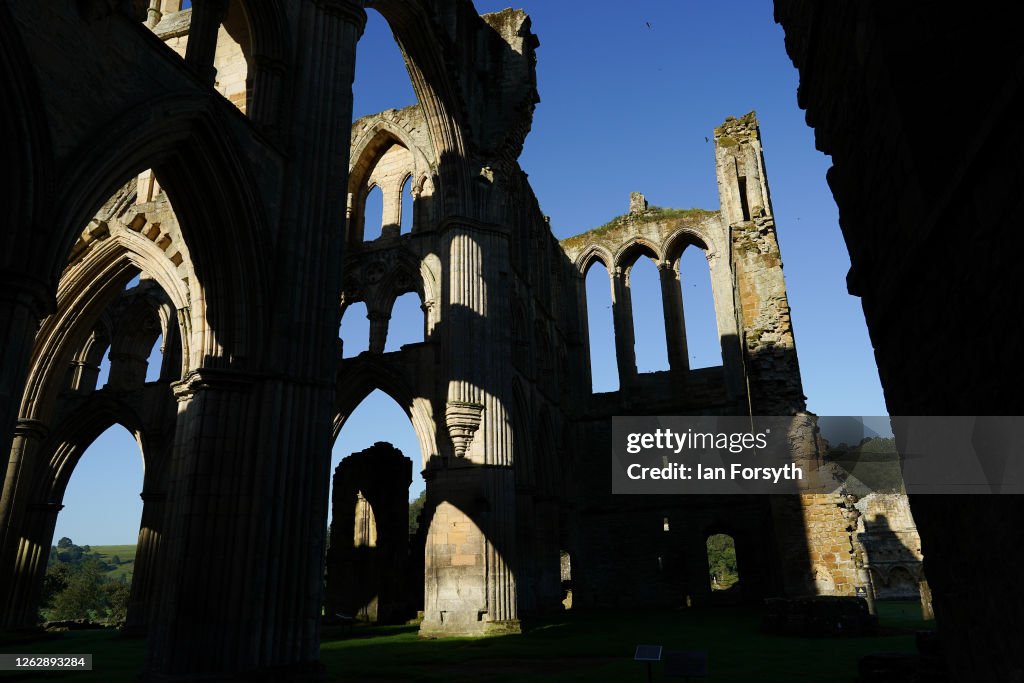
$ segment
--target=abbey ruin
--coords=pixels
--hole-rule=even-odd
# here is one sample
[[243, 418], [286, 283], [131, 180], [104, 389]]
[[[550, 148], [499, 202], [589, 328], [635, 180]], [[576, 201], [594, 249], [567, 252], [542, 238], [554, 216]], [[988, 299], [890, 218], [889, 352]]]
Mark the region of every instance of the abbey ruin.
[[[558, 241], [517, 162], [538, 100], [532, 22], [521, 10], [479, 16], [469, 0], [206, 0], [184, 10], [180, 0], [83, 0], [59, 4], [11, 0], [0, 5], [0, 68], [9, 96], [0, 99], [3, 166], [15, 171], [0, 189], [5, 220], [0, 247], [0, 430], [12, 443], [0, 501], [0, 619], [7, 630], [35, 625], [49, 548], [66, 485], [80, 456], [99, 434], [116, 422], [136, 434], [145, 458], [144, 504], [127, 628], [146, 635], [149, 680], [316, 677], [323, 604], [356, 605], [383, 621], [396, 606], [395, 580], [410, 570], [423, 577], [421, 635], [440, 636], [518, 632], [522, 619], [563, 608], [566, 557], [571, 559], [572, 608], [699, 604], [708, 601], [707, 536], [724, 532], [735, 538], [743, 601], [781, 595], [853, 595], [863, 580], [840, 496], [612, 496], [608, 460], [612, 415], [807, 415], [758, 124], [753, 114], [726, 120], [713, 133], [719, 209], [656, 209], [635, 193], [628, 212], [598, 229]], [[351, 82], [366, 8], [386, 17], [405, 56], [419, 104], [352, 121]], [[413, 424], [421, 452], [398, 454], [374, 447], [332, 473], [330, 447], [356, 406], [375, 389], [395, 398]], [[710, 272], [723, 365], [690, 369], [678, 272], [683, 250], [702, 251]], [[629, 272], [644, 257], [660, 272], [669, 371], [637, 372]], [[612, 296], [619, 391], [592, 393], [585, 278], [592, 267], [606, 270]], [[358, 554], [404, 531], [400, 500], [416, 471], [426, 478], [422, 566], [383, 550], [364, 562]], [[922, 555], [904, 501], [885, 502], [911, 555], [882, 567], [878, 581], [916, 587]], [[385, 352], [393, 305], [408, 292], [419, 297], [424, 341]], [[337, 333], [344, 311], [361, 302], [370, 322], [369, 352], [346, 357]], [[329, 480], [334, 475], [338, 524], [355, 532], [334, 560], [326, 552]], [[379, 455], [393, 481], [372, 489], [356, 482]], [[146, 358], [159, 337], [164, 359], [157, 381], [146, 382]], [[351, 578], [324, 593], [324, 565], [332, 560]], [[375, 187], [384, 195], [381, 226], [365, 213], [366, 196]], [[414, 215], [403, 221], [401, 194], [410, 188]], [[109, 352], [109, 380], [97, 387], [100, 360]]]

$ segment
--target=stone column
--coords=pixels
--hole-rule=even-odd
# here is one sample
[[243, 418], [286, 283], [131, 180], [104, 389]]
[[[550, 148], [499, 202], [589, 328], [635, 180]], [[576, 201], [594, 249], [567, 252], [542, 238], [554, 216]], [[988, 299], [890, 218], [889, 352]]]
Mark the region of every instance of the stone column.
[[197, 0], [192, 9], [191, 21], [186, 49], [185, 61], [196, 73], [205, 84], [212, 86], [215, 82], [217, 73], [214, 63], [219, 31], [228, 6], [228, 0]]
[[147, 27], [152, 28], [156, 26], [162, 17], [161, 8], [161, 0], [150, 0], [147, 12], [147, 16], [146, 23]]
[[390, 319], [390, 314], [374, 311], [367, 314], [370, 323], [369, 332], [369, 352], [377, 354], [381, 354], [385, 351]]
[[[148, 672], [156, 680], [226, 679], [322, 680], [319, 650], [335, 373], [337, 369], [338, 296], [342, 288], [343, 243], [336, 238], [345, 218], [345, 196], [336, 189], [346, 187], [356, 44], [367, 19], [359, 3], [348, 0], [304, 0], [296, 10], [296, 71], [292, 96], [295, 114], [288, 132], [282, 206], [268, 310], [243, 312], [264, 324], [266, 336], [251, 345], [260, 349], [261, 358], [232, 357], [239, 369], [200, 368], [176, 385], [179, 413], [169, 482], [165, 574], [150, 626]], [[260, 367], [258, 374], [243, 367]]]
[[15, 572], [10, 584], [10, 600], [5, 608], [11, 625], [16, 628], [33, 628], [37, 622], [37, 615], [42, 595], [42, 588], [57, 516], [63, 505], [57, 503], [41, 502], [33, 502], [26, 506], [22, 520], [20, 537], [17, 541]]
[[634, 328], [628, 274], [620, 267], [615, 267], [611, 275], [612, 283], [612, 298], [613, 320], [620, 389], [624, 393], [632, 389], [636, 379], [637, 373], [635, 350]]
[[110, 370], [107, 383], [110, 388], [116, 390], [126, 390], [137, 389], [145, 383], [145, 379], [148, 368], [148, 358], [127, 352], [112, 351], [108, 356], [110, 360]]
[[281, 60], [256, 53], [253, 57], [253, 72], [247, 79], [246, 89], [248, 94], [247, 116], [260, 127], [273, 133], [277, 130], [281, 116], [281, 101], [283, 96], [285, 76], [287, 72], [286, 66]]
[[516, 562], [515, 529], [515, 475], [513, 467], [513, 439], [510, 413], [511, 381], [510, 296], [508, 273], [509, 255], [507, 231], [499, 226], [484, 225], [468, 219], [452, 219], [446, 229], [448, 293], [445, 315], [449, 378], [445, 421], [451, 445], [446, 458], [437, 458], [427, 467], [427, 504], [434, 512], [428, 534], [425, 558], [425, 616], [420, 632], [429, 635], [451, 635], [519, 631], [518, 608], [513, 568]]
[[[27, 562], [31, 558], [24, 555], [25, 550], [30, 548], [29, 540], [33, 537], [30, 528], [30, 512], [32, 486], [36, 472], [38, 449], [49, 433], [46, 427], [42, 422], [27, 419], [18, 421], [8, 463], [2, 496], [0, 500], [0, 538], [0, 627], [5, 628], [31, 627], [35, 624], [35, 614], [25, 623], [26, 603], [30, 598], [31, 582], [26, 582]], [[45, 545], [49, 549], [49, 538]]]
[[126, 635], [143, 635], [148, 625], [152, 602], [159, 585], [157, 576], [161, 566], [160, 551], [164, 527], [165, 504], [167, 496], [164, 491], [143, 491], [140, 495], [144, 503], [136, 550], [131, 588], [124, 631]]
[[[0, 452], [7, 452], [13, 440], [15, 424], [19, 411], [30, 359], [37, 331], [41, 320], [55, 309], [55, 296], [40, 283], [30, 281], [22, 277], [0, 273], [0, 331], [0, 357], [3, 361], [0, 365]], [[0, 505], [0, 526], [3, 519], [3, 509]]]
[[101, 388], [96, 386], [98, 381], [99, 373], [99, 367], [87, 360], [78, 360], [72, 361], [71, 374], [71, 378], [68, 384], [69, 388], [78, 393], [89, 393], [94, 390]]
[[669, 364], [672, 371], [685, 377], [685, 373], [689, 370], [687, 346], [684, 317], [683, 301], [680, 285], [680, 272], [668, 262], [661, 262], [658, 266], [661, 285], [667, 347]]

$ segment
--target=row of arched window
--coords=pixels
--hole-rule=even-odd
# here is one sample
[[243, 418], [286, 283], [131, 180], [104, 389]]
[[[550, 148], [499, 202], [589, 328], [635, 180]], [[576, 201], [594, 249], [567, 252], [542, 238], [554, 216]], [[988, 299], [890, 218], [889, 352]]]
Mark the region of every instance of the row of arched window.
[[[425, 341], [425, 316], [417, 293], [409, 292], [398, 297], [393, 305], [388, 323], [384, 353], [400, 350], [402, 346]], [[343, 357], [352, 358], [370, 349], [371, 331], [371, 322], [365, 302], [355, 302], [345, 308], [338, 333], [343, 345]]]
[[[382, 236], [384, 227], [387, 223], [385, 213], [385, 195], [380, 186], [374, 185], [369, 189], [364, 206], [364, 241], [371, 241]], [[410, 174], [403, 183], [400, 192], [400, 202], [399, 225], [401, 234], [411, 233], [414, 223], [414, 202], [411, 190], [412, 186], [412, 177]]]
[[[679, 283], [684, 310], [685, 338], [688, 366], [691, 370], [722, 365], [722, 356], [709, 268], [705, 252], [697, 247], [687, 247], [678, 261]], [[657, 267], [652, 259], [644, 254], [629, 268], [629, 284], [637, 373], [647, 373], [670, 370], [662, 285]], [[620, 386], [617, 361], [611, 279], [609, 272], [602, 262], [593, 260], [585, 279], [591, 366], [592, 388], [593, 393], [617, 391]]]

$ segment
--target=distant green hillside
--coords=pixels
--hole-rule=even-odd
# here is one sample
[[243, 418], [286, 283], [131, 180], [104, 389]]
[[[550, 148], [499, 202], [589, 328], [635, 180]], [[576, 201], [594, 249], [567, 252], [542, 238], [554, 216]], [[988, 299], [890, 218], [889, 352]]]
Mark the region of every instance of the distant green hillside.
[[[91, 546], [92, 553], [105, 563], [114, 567], [106, 573], [110, 578], [117, 579], [123, 577], [130, 582], [133, 573], [136, 545]], [[115, 564], [115, 559], [121, 560]]]
[[71, 539], [64, 537], [51, 549], [48, 565], [52, 566], [60, 564], [79, 565], [85, 561], [94, 561], [98, 564], [98, 568], [107, 579], [118, 581], [123, 580], [130, 583], [134, 568], [136, 545], [78, 546]]

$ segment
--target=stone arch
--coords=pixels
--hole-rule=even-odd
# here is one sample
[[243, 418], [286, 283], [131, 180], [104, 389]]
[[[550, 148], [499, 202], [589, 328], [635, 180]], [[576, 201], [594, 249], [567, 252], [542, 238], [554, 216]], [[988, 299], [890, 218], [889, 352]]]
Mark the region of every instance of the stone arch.
[[[83, 346], [103, 314], [122, 292], [125, 284], [140, 270], [147, 270], [152, 256], [135, 250], [138, 244], [110, 239], [90, 250], [90, 254], [73, 268], [75, 278], [65, 278], [58, 293], [58, 311], [46, 319], [37, 335], [21, 407], [21, 417], [45, 421], [47, 416], [52, 412], [63, 384], [64, 373], [75, 352]], [[183, 366], [188, 363], [188, 336], [183, 328], [178, 335], [182, 345]], [[173, 286], [171, 292], [164, 290], [176, 308], [180, 305], [174, 301]], [[153, 272], [161, 272], [161, 262], [157, 261]], [[188, 324], [179, 316], [179, 327]], [[184, 304], [179, 310], [187, 310], [188, 302]], [[174, 284], [174, 278], [164, 278]]]
[[716, 246], [706, 233], [693, 227], [685, 226], [675, 231], [664, 240], [662, 247], [662, 252], [666, 261], [675, 265], [682, 253], [688, 246], [695, 246], [703, 250], [710, 259], [717, 254]]
[[[591, 392], [614, 391], [622, 388], [622, 383], [626, 381], [618, 364], [617, 345], [618, 341], [615, 322], [615, 310], [616, 302], [612, 294], [614, 279], [613, 271], [608, 268], [603, 260], [597, 257], [590, 259], [578, 282], [577, 297], [579, 311], [580, 339], [587, 341], [584, 345], [586, 362], [585, 366], [588, 373]], [[598, 381], [598, 368], [608, 368], [613, 374], [614, 382]], [[592, 286], [588, 281], [593, 277], [595, 282], [600, 282], [600, 299], [592, 298], [589, 290]], [[593, 265], [600, 262], [604, 277], [593, 271]]]
[[[467, 189], [469, 185], [469, 170], [466, 166], [467, 146], [464, 136], [465, 114], [459, 94], [459, 85], [451, 78], [451, 69], [445, 58], [449, 51], [443, 48], [444, 41], [433, 33], [437, 24], [426, 3], [403, 0], [365, 0], [366, 7], [380, 12], [391, 28], [404, 56], [414, 91], [424, 114], [441, 181], [445, 185]], [[469, 199], [467, 191], [453, 194], [450, 200], [465, 202]], [[446, 207], [453, 213], [467, 213], [464, 206]]]
[[590, 269], [596, 262], [600, 262], [610, 274], [615, 259], [614, 255], [606, 248], [592, 243], [583, 250], [576, 260], [576, 266], [581, 278], [585, 279], [588, 274]]
[[338, 383], [335, 404], [332, 438], [336, 439], [351, 413], [374, 391], [378, 390], [387, 395], [401, 407], [411, 421], [420, 447], [421, 464], [425, 469], [430, 459], [438, 455], [437, 432], [431, 401], [419, 395], [409, 377], [394, 368], [392, 364], [371, 355], [363, 355], [348, 362], [343, 382]]
[[[144, 487], [148, 488], [151, 482], [162, 480], [167, 464], [159, 452], [151, 455], [151, 446], [159, 433], [167, 430], [166, 425], [146, 425], [144, 419], [128, 401], [104, 392], [99, 392], [88, 397], [60, 421], [42, 444], [31, 480], [24, 482], [28, 507], [26, 519], [22, 521], [18, 553], [21, 558], [19, 570], [15, 576], [19, 597], [13, 609], [26, 612], [23, 618], [29, 619], [39, 605], [47, 559], [52, 542], [58, 512], [62, 507], [67, 485], [81, 458], [98, 437], [114, 425], [120, 425], [135, 437], [143, 459]], [[137, 562], [129, 608], [129, 619], [140, 618], [148, 599], [140, 588], [143, 576], [153, 571], [142, 558], [143, 566]], [[145, 507], [141, 523], [146, 521]], [[154, 440], [148, 437], [151, 430]]]
[[418, 294], [421, 304], [427, 302], [427, 285], [421, 265], [414, 261], [411, 257], [401, 258], [385, 279], [377, 288], [376, 304], [379, 310], [390, 311], [398, 297], [407, 293], [413, 293]]
[[[270, 282], [256, 235], [268, 233], [262, 200], [234, 143], [230, 127], [207, 98], [170, 96], [135, 109], [110, 124], [87, 145], [79, 149], [62, 179], [60, 195], [54, 205], [60, 212], [53, 219], [57, 248], [51, 245], [37, 257], [53, 282], [57, 282], [79, 231], [118, 188], [145, 168], [153, 168], [176, 210], [182, 234], [192, 256], [197, 294], [192, 311], [193, 327], [199, 333], [195, 349], [201, 364], [224, 367], [240, 365], [255, 353], [263, 337], [260, 301], [267, 295], [251, 282]], [[214, 195], [218, 201], [200, 200]]]
[[[403, 294], [410, 292], [417, 293], [425, 310], [425, 339], [429, 339], [440, 320], [440, 307], [436, 305], [441, 299], [441, 261], [436, 255], [431, 254], [418, 258], [409, 251], [398, 249], [381, 253], [382, 259], [357, 258], [348, 260], [349, 266], [340, 299], [340, 314], [344, 314], [349, 305], [361, 301], [365, 302], [369, 313], [389, 314], [396, 299]], [[367, 268], [381, 274], [373, 277], [367, 276]]]
[[[742, 581], [741, 552], [741, 545], [738, 535], [730, 529], [716, 526], [708, 528], [703, 535], [707, 560], [708, 573], [712, 575], [707, 578], [711, 583], [711, 590], [724, 590]], [[730, 546], [735, 557], [736, 582], [726, 581], [724, 577], [720, 578], [715, 575], [710, 552], [713, 539], [723, 539], [717, 542], [724, 546], [723, 551], [727, 553]]]
[[100, 365], [111, 344], [112, 332], [112, 326], [108, 316], [103, 314], [86, 340], [74, 354], [73, 361], [75, 366], [66, 384], [69, 390], [76, 393], [89, 393], [102, 387], [97, 386]]
[[[399, 193], [406, 182], [414, 182], [414, 197], [422, 194], [433, 165], [431, 160], [433, 155], [415, 142], [413, 134], [413, 124], [405, 119], [399, 111], [391, 110], [371, 118], [367, 128], [358, 135], [352, 146], [348, 186], [348, 193], [350, 205], [347, 241], [354, 247], [365, 241], [366, 231], [365, 205], [367, 196], [373, 185], [368, 181], [381, 159], [397, 146], [407, 151], [412, 156], [412, 167], [406, 170], [398, 187]], [[413, 224], [412, 232], [416, 232], [423, 221]]]
[[410, 234], [415, 230], [416, 226], [417, 198], [413, 191], [415, 184], [415, 179], [416, 175], [413, 171], [409, 171], [402, 179], [399, 185], [399, 193], [398, 200], [400, 208], [400, 213], [399, 226], [401, 234]]
[[621, 268], [628, 271], [641, 256], [648, 256], [656, 265], [663, 260], [659, 245], [640, 237], [633, 237], [619, 248], [614, 256], [613, 262], [614, 268]]
[[68, 483], [79, 460], [97, 438], [112, 426], [120, 425], [135, 437], [139, 445], [147, 472], [160, 469], [159, 463], [153, 461], [149, 454], [147, 429], [141, 416], [125, 401], [100, 392], [88, 398], [81, 406], [57, 425], [42, 452], [51, 454], [44, 475], [38, 479], [34, 488], [37, 500], [57, 504], [61, 502]]

